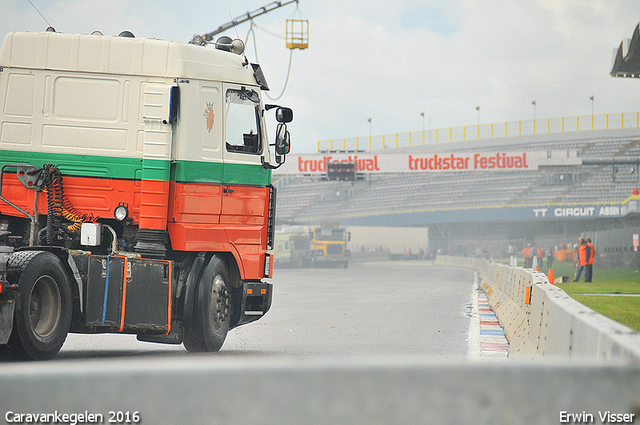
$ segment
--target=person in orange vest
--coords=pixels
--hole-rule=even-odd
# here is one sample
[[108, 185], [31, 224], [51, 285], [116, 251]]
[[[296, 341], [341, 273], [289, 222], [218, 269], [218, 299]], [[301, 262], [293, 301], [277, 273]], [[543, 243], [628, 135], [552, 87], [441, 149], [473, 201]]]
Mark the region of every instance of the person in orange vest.
[[542, 268], [542, 266], [545, 254], [544, 248], [541, 246], [537, 249], [538, 267], [541, 268]]
[[592, 266], [594, 262], [595, 250], [590, 238], [586, 238], [586, 244], [589, 249], [589, 255], [585, 269], [585, 278], [584, 282], [591, 282], [592, 280]]
[[524, 257], [524, 268], [531, 268], [532, 262], [532, 255], [531, 251], [533, 248], [531, 247], [531, 243], [529, 243], [522, 251], [522, 253]]
[[[578, 282], [582, 273], [586, 266], [588, 262], [590, 255], [589, 248], [584, 239], [581, 236], [579, 239], [579, 243], [577, 257], [578, 263], [575, 278], [573, 282]], [[586, 271], [585, 273], [585, 280], [586, 278]]]

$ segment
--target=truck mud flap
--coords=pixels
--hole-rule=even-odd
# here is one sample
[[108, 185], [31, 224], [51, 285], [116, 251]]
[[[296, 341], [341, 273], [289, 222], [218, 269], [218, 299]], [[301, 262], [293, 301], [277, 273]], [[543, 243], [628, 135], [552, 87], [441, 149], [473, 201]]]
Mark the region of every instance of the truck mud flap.
[[185, 287], [184, 300], [183, 302], [182, 323], [187, 327], [191, 326], [193, 319], [195, 304], [196, 293], [199, 279], [204, 266], [206, 257], [204, 252], [200, 252], [194, 260], [193, 264], [190, 269]]
[[0, 345], [6, 344], [8, 341], [12, 331], [13, 325], [13, 321], [15, 306], [14, 300], [10, 299], [0, 300]]
[[[15, 307], [15, 303], [13, 297], [8, 297], [5, 293], [0, 299], [0, 345], [3, 345], [7, 343], [11, 334], [13, 326], [13, 320]], [[12, 248], [4, 246], [0, 246], [0, 280], [6, 280], [7, 268], [8, 262], [10, 257], [13, 252]]]

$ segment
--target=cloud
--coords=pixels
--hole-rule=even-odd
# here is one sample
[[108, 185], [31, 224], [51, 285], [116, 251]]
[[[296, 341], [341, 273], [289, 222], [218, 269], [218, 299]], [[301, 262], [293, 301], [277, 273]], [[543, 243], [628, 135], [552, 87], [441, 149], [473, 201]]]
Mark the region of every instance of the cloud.
[[[629, 38], [640, 17], [640, 3], [635, 0], [448, 0], [406, 0], [393, 2], [300, 0], [299, 8], [309, 21], [309, 50], [293, 51], [289, 82], [280, 103], [294, 108], [295, 120], [290, 126], [293, 152], [314, 152], [317, 140], [369, 135], [369, 117], [373, 135], [421, 130], [423, 112], [434, 128], [475, 124], [478, 117], [475, 107], [480, 105], [480, 121], [497, 122], [531, 119], [533, 114], [532, 100], [536, 100], [537, 119], [591, 114], [592, 94], [596, 113], [636, 112], [639, 86], [636, 80], [609, 77], [612, 50], [625, 38]], [[87, 33], [97, 29], [106, 34], [116, 34], [127, 28], [137, 35], [186, 42], [194, 35], [208, 32], [235, 16], [263, 5], [264, 1], [243, 0], [227, 4], [226, 8], [199, 0], [186, 3], [167, 0], [113, 0], [109, 2], [91, 2], [83, 0], [32, 1], [59, 31]], [[284, 88], [290, 53], [282, 39], [256, 28], [258, 57], [275, 96]], [[0, 33], [18, 30], [41, 31], [47, 26], [26, 0], [6, 0]], [[256, 19], [256, 23], [270, 32], [285, 35], [285, 21], [296, 9], [290, 5]], [[237, 26], [237, 35], [243, 40], [246, 36], [250, 25]], [[250, 39], [247, 51], [250, 60], [255, 60], [254, 45]]]
[[[332, 54], [334, 67], [323, 75], [323, 80], [335, 82], [322, 87], [340, 87], [339, 93], [359, 93], [359, 96], [343, 96], [345, 102], [333, 102], [347, 119], [324, 127], [324, 133], [332, 132], [332, 137], [367, 135], [367, 117], [374, 115], [373, 133], [389, 133], [421, 129], [421, 111], [431, 116], [434, 127], [475, 123], [477, 118], [475, 106], [481, 105], [481, 122], [521, 120], [532, 118], [532, 99], [537, 101], [537, 117], [571, 116], [590, 113], [591, 103], [588, 96], [595, 95], [599, 112], [618, 112], [636, 108], [632, 98], [637, 94], [635, 84], [624, 92], [617, 89], [622, 83], [633, 85], [634, 81], [614, 81], [608, 76], [611, 51], [618, 43], [619, 36], [612, 35], [611, 28], [625, 27], [628, 35], [635, 26], [634, 16], [639, 16], [640, 6], [625, 2], [609, 2], [605, 12], [601, 2], [581, 2], [581, 8], [572, 3], [556, 7], [540, 1], [524, 2], [506, 1], [468, 2], [455, 2], [458, 22], [455, 31], [438, 31], [428, 25], [394, 26], [395, 14], [389, 14], [388, 25], [381, 25], [382, 18], [364, 21], [360, 16], [341, 16], [350, 23], [350, 45], [357, 45], [358, 66], [353, 66], [338, 52]], [[423, 16], [426, 2], [421, 2], [418, 9]]]

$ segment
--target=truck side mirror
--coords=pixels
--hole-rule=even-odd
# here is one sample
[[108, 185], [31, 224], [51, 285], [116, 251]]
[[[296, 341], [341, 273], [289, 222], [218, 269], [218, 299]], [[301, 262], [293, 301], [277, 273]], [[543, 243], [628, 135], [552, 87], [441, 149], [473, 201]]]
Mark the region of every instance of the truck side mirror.
[[280, 156], [284, 156], [290, 152], [290, 135], [287, 129], [286, 124], [280, 122], [276, 130], [276, 141], [275, 145], [276, 155]]
[[286, 156], [290, 151], [290, 135], [287, 129], [286, 123], [293, 121], [293, 112], [291, 108], [283, 107], [273, 104], [266, 104], [264, 107], [266, 111], [276, 108], [276, 119], [278, 123], [276, 130], [275, 143], [269, 146], [275, 146], [275, 158], [277, 165], [270, 164], [265, 161], [263, 155], [262, 164], [265, 169], [276, 169], [282, 165], [286, 160]]
[[287, 123], [292, 122], [293, 118], [293, 113], [292, 109], [284, 107], [279, 107], [276, 111], [276, 118], [277, 122], [282, 123]]

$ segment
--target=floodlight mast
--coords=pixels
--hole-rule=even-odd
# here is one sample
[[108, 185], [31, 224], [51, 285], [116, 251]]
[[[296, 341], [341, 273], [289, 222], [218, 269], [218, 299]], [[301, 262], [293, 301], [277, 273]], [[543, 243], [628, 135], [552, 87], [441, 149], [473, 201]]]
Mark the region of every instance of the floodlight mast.
[[205, 42], [209, 42], [213, 40], [213, 37], [230, 29], [238, 25], [274, 10], [292, 3], [298, 3], [298, 0], [291, 0], [286, 2], [279, 1], [275, 1], [253, 11], [245, 13], [218, 27], [215, 31], [204, 34], [200, 36]]

